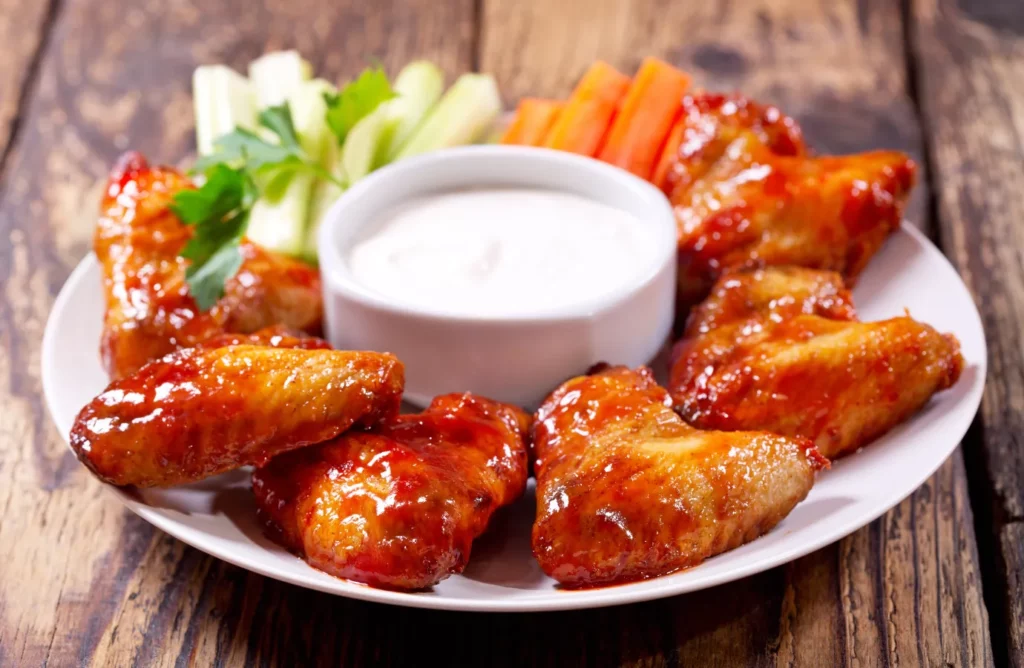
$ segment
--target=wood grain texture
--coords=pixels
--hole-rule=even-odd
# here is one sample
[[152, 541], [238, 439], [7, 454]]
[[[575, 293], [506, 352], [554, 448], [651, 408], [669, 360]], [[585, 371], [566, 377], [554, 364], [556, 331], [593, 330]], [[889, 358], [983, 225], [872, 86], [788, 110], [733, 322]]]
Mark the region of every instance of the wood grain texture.
[[49, 25], [50, 19], [56, 8], [56, 2], [48, 0], [27, 3], [20, 0], [0, 0], [0, 42], [3, 46], [3, 57], [0, 61], [0, 166], [8, 150], [20, 107], [34, 81], [38, 60]]
[[980, 535], [986, 564], [993, 572], [987, 586], [991, 610], [1002, 638], [992, 638], [1005, 661], [1024, 666], [1024, 617], [1021, 612], [1024, 590], [1021, 538], [1024, 519], [1024, 449], [1020, 446], [1024, 427], [1024, 354], [1019, 333], [1024, 326], [1024, 265], [1020, 251], [1024, 246], [1024, 113], [1024, 16], [1018, 4], [987, 0], [968, 3], [939, 0], [915, 0], [912, 45], [918, 64], [918, 80], [936, 179], [939, 229], [944, 248], [972, 291], [981, 312], [989, 349], [989, 378], [969, 454], [981, 528]]
[[298, 47], [327, 75], [352, 74], [374, 55], [393, 68], [417, 54], [439, 60], [450, 74], [471, 67], [478, 42], [481, 67], [496, 72], [509, 99], [525, 94], [565, 95], [584, 66], [599, 55], [629, 70], [646, 54], [660, 55], [693, 70], [708, 87], [744, 89], [783, 104], [802, 119], [813, 143], [823, 150], [848, 151], [891, 145], [921, 155], [920, 139], [907, 92], [899, 11], [889, 2], [736, 2], [725, 5], [658, 1], [482, 2], [480, 37], [475, 36], [473, 1], [189, 2], [66, 0], [49, 42], [18, 141], [0, 178], [9, 185], [0, 194], [0, 440], [0, 665], [410, 665], [437, 659], [448, 665], [705, 665], [709, 666], [936, 665], [984, 666], [992, 663], [963, 464], [959, 452], [909, 499], [861, 532], [779, 569], [692, 595], [622, 608], [539, 615], [476, 615], [410, 610], [356, 602], [281, 584], [203, 555], [127, 513], [73, 458], [51, 425], [40, 400], [39, 343], [51, 301], [71, 268], [88, 249], [97, 184], [116, 154], [130, 145], [172, 163], [192, 152], [189, 74], [196, 63], [225, 61], [237, 68], [268, 48]]

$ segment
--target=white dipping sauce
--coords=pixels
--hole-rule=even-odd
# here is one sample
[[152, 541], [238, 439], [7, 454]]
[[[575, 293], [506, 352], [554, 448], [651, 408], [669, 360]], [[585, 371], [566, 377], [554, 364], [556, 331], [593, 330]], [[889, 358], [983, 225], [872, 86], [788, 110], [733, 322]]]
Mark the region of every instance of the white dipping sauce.
[[355, 280], [380, 296], [399, 303], [453, 315], [522, 315], [539, 314], [583, 303], [591, 303], [634, 283], [652, 271], [658, 249], [653, 232], [631, 213], [574, 194], [538, 189], [516, 188], [484, 188], [454, 191], [416, 198], [381, 213], [381, 219], [369, 228], [368, 234], [350, 250], [349, 266]]

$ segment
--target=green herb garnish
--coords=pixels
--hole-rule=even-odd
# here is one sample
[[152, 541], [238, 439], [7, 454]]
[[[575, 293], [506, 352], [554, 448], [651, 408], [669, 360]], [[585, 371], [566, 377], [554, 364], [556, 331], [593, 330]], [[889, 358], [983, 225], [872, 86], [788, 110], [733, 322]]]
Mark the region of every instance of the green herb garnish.
[[324, 98], [328, 108], [326, 119], [328, 126], [336, 136], [339, 144], [343, 143], [352, 127], [360, 120], [371, 113], [381, 104], [396, 96], [382, 67], [376, 66], [365, 69], [358, 78], [348, 84], [337, 94], [325, 93]]
[[279, 198], [296, 172], [306, 171], [336, 182], [332, 175], [308, 158], [302, 148], [287, 104], [264, 109], [259, 116], [259, 124], [278, 140], [275, 144], [255, 133], [240, 127], [214, 141], [214, 154], [198, 159], [191, 172], [205, 175], [205, 182], [197, 189], [180, 191], [174, 197], [170, 208], [187, 225], [194, 226], [194, 235], [179, 255], [191, 261], [185, 275], [190, 291], [201, 311], [209, 310], [224, 293], [225, 283], [236, 274], [242, 262], [239, 244], [245, 233], [252, 207], [258, 197]]

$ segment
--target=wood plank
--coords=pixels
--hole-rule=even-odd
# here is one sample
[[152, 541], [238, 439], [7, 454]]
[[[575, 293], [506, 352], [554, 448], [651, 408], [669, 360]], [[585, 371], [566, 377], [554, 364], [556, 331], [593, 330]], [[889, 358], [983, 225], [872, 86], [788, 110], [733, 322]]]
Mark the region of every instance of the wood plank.
[[[41, 400], [39, 347], [46, 317], [54, 297], [73, 265], [88, 251], [98, 199], [96, 187], [117, 155], [131, 145], [158, 160], [175, 163], [193, 151], [190, 72], [200, 62], [226, 62], [242, 70], [250, 59], [271, 48], [297, 47], [315, 63], [320, 74], [333, 77], [353, 75], [374, 57], [394, 68], [417, 56], [433, 58], [451, 74], [471, 66], [474, 13], [471, 0], [400, 2], [278, 2], [168, 3], [149, 0], [128, 4], [98, 0], [67, 0], [57, 20], [22, 120], [21, 130], [0, 179], [0, 356], [0, 550], [0, 665], [80, 665], [93, 658], [102, 665], [175, 661], [177, 656], [206, 651], [212, 637], [188, 632], [195, 613], [209, 623], [224, 600], [205, 596], [212, 561], [128, 514], [75, 460], [51, 424]], [[0, 68], [0, 123], [10, 124], [9, 105], [16, 103], [17, 79], [31, 57], [33, 26], [44, 18], [47, 3], [0, 0], [0, 35], [5, 38], [5, 57]], [[347, 637], [355, 631], [340, 627], [330, 633]], [[296, 616], [307, 610], [301, 601], [293, 603]]]
[[56, 2], [42, 1], [25, 3], [20, 0], [0, 0], [0, 44], [4, 44], [4, 57], [0, 63], [0, 167], [8, 151], [10, 140], [21, 105], [32, 83], [36, 72], [37, 58], [56, 9]]
[[1024, 264], [1020, 253], [1024, 245], [1024, 102], [1024, 17], [1015, 4], [990, 0], [964, 3], [942, 0], [914, 0], [912, 45], [919, 64], [917, 75], [925, 120], [930, 132], [930, 150], [935, 170], [939, 231], [945, 249], [971, 289], [982, 315], [989, 347], [989, 375], [976, 430], [967, 453], [980, 522], [983, 557], [994, 578], [986, 582], [1000, 662], [1024, 666], [1024, 591], [1021, 528], [1024, 517], [1024, 452], [1019, 444], [1024, 429], [1024, 355], [1019, 334], [1024, 324]]

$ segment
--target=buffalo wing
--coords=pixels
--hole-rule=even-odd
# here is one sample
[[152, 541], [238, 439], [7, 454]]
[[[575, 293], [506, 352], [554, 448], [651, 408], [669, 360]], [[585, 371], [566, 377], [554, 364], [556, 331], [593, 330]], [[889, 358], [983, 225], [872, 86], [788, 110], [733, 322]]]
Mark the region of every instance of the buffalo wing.
[[296, 339], [297, 348], [239, 345], [217, 348], [188, 348], [149, 363], [133, 375], [114, 382], [79, 413], [71, 433], [71, 444], [79, 459], [102, 480], [116, 485], [169, 486], [191, 482], [245, 465], [260, 464], [279, 453], [328, 440], [354, 425], [371, 425], [397, 414], [404, 383], [403, 366], [393, 355], [379, 353], [303, 349], [304, 339]]
[[788, 436], [812, 439], [825, 457], [834, 458], [849, 453], [881, 435], [920, 409], [934, 393], [949, 387], [958, 380], [963, 364], [957, 340], [907, 316], [871, 323], [858, 322], [842, 277], [836, 273], [794, 268], [775, 268], [729, 275], [719, 280], [710, 297], [691, 314], [684, 337], [674, 349], [670, 386], [676, 408], [685, 420], [697, 428], [731, 430], [763, 429]]
[[915, 179], [916, 165], [904, 154], [893, 151], [878, 151], [846, 156], [810, 157], [806, 152], [795, 123], [771, 107], [763, 107], [738, 96], [704, 94], [684, 99], [684, 118], [690, 118], [693, 128], [684, 138], [665, 185], [676, 213], [679, 239], [679, 280], [681, 304], [689, 306], [703, 298], [714, 281], [725, 271], [779, 265], [792, 265], [838, 271], [851, 284], [892, 231], [899, 226], [907, 197]]
[[398, 589], [423, 589], [463, 570], [469, 558], [472, 542], [485, 528], [494, 510], [517, 499], [524, 492], [527, 476], [526, 436], [529, 418], [520, 409], [467, 394], [438, 396], [423, 413], [402, 416], [366, 431], [350, 431], [330, 442], [281, 455], [253, 473], [253, 486], [258, 505], [272, 535], [317, 568], [330, 574], [376, 586]]
[[533, 531], [533, 550], [544, 571], [562, 584], [570, 587], [591, 586], [653, 577], [698, 564], [706, 558], [741, 545], [772, 529], [807, 495], [813, 483], [815, 471], [827, 464], [810, 442], [761, 432], [730, 433], [698, 430], [687, 425], [673, 411], [668, 393], [654, 382], [650, 370], [616, 367], [566, 382], [544, 401], [534, 420], [537, 490], [537, 516]]

